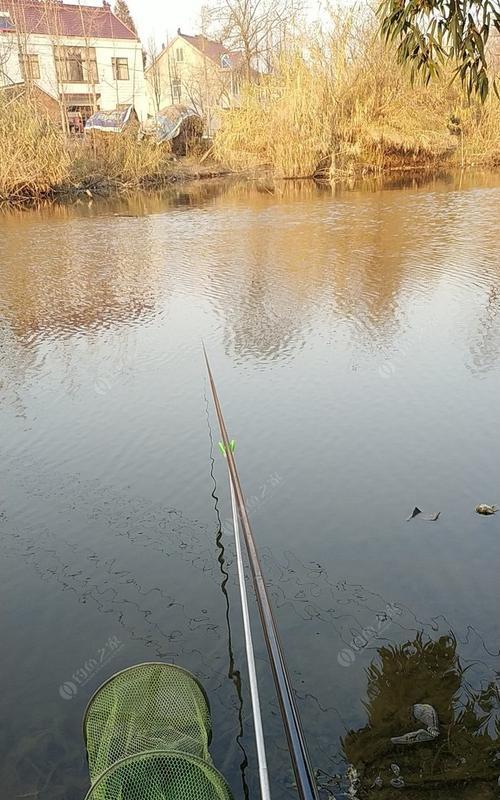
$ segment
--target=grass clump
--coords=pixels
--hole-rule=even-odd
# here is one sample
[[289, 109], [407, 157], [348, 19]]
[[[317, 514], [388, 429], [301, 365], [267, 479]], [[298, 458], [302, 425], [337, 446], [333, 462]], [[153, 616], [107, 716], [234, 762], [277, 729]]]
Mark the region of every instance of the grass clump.
[[459, 84], [451, 82], [451, 70], [426, 86], [412, 84], [409, 73], [398, 64], [394, 50], [381, 42], [374, 14], [351, 10], [330, 11], [330, 23], [288, 40], [271, 69], [258, 83], [243, 85], [239, 105], [222, 114], [215, 144], [215, 153], [234, 168], [270, 165], [281, 177], [324, 176], [334, 179], [348, 175], [378, 173], [391, 169], [478, 165], [494, 166], [500, 163], [500, 101], [493, 93], [482, 107], [479, 103], [467, 104]]
[[10, 200], [43, 197], [69, 180], [70, 170], [70, 159], [62, 133], [44, 116], [39, 114], [29, 100], [15, 100], [8, 103], [0, 101], [0, 151], [1, 155], [0, 184], [0, 200]]
[[157, 144], [149, 138], [139, 142], [136, 135], [132, 133], [115, 134], [103, 133], [92, 133], [82, 141], [75, 142], [69, 145], [74, 157], [72, 163], [72, 180], [74, 184], [83, 185], [87, 188], [138, 188], [167, 180], [172, 175], [172, 166], [170, 156], [170, 148], [168, 143]]
[[28, 98], [24, 97], [0, 104], [0, 152], [3, 158], [0, 173], [0, 202], [16, 203], [85, 191], [105, 192], [163, 184], [171, 178], [173, 171], [169, 143], [158, 144], [150, 139], [138, 141], [137, 131], [121, 134], [92, 134], [80, 139], [68, 137]]

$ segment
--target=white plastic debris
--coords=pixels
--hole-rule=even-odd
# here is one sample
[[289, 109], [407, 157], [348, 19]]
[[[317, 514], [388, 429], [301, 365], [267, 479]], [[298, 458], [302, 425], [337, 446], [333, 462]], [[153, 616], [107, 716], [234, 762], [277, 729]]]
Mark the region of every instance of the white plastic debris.
[[439, 735], [439, 722], [437, 713], [432, 705], [423, 704], [415, 704], [412, 708], [412, 712], [415, 719], [419, 722], [423, 723], [426, 727], [395, 737], [391, 737], [392, 744], [407, 745], [432, 741], [436, 739]]

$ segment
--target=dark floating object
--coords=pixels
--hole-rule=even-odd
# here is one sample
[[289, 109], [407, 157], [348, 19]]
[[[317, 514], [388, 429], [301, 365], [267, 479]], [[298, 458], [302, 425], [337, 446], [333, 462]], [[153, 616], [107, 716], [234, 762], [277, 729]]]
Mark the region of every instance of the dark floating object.
[[441, 512], [429, 513], [422, 512], [422, 510], [415, 506], [411, 514], [406, 521], [409, 521], [415, 517], [420, 515], [422, 520], [429, 521], [435, 521], [440, 517]]
[[499, 510], [496, 506], [492, 505], [484, 504], [478, 504], [475, 509], [476, 513], [483, 515], [490, 515], [495, 514]]
[[424, 724], [426, 727], [400, 736], [390, 738], [393, 744], [406, 745], [432, 741], [439, 737], [439, 722], [437, 713], [432, 705], [428, 704], [415, 704], [412, 708], [413, 715], [416, 720]]

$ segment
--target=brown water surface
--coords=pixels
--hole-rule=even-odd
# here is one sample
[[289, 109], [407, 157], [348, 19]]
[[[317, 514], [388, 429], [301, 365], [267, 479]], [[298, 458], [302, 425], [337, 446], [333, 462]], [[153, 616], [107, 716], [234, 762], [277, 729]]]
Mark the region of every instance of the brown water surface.
[[[498, 580], [500, 516], [481, 517], [473, 512], [478, 503], [500, 503], [500, 259], [499, 254], [500, 176], [483, 174], [328, 189], [306, 184], [216, 182], [112, 201], [0, 214], [0, 417], [2, 433], [0, 520], [1, 661], [0, 796], [63, 800], [83, 798], [88, 783], [80, 721], [91, 692], [113, 672], [136, 662], [162, 659], [182, 664], [200, 677], [211, 699], [214, 729], [212, 755], [238, 797], [259, 797], [226, 478], [206, 382], [200, 342], [207, 344], [231, 435], [236, 438], [239, 467], [314, 765], [341, 781], [328, 784], [337, 797], [348, 791], [347, 762], [360, 772], [359, 797], [393, 797], [391, 762], [400, 764], [407, 798], [494, 798], [500, 769], [498, 735]], [[293, 797], [292, 778], [256, 612], [252, 606], [274, 798]], [[415, 729], [411, 705], [430, 702], [438, 712], [442, 733], [436, 741], [406, 749], [391, 745], [390, 738]], [[405, 521], [415, 506], [441, 514], [437, 522]], [[379, 774], [385, 788], [370, 788]]]

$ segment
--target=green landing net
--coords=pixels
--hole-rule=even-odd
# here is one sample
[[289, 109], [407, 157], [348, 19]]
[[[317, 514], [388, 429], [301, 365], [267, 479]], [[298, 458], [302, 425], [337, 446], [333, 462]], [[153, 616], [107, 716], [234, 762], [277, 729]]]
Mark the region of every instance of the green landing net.
[[211, 723], [208, 699], [202, 686], [192, 674], [178, 666], [161, 663], [145, 663], [128, 668], [114, 675], [97, 690], [88, 704], [83, 723], [91, 786], [84, 800], [233, 800], [226, 781], [213, 765], [208, 748], [211, 738]]

